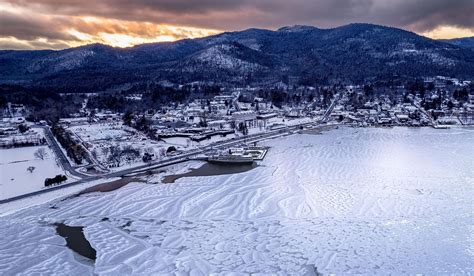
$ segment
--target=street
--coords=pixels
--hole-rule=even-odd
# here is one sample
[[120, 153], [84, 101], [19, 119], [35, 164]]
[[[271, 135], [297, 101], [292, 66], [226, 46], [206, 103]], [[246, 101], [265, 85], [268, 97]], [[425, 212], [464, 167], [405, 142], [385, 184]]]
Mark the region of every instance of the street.
[[45, 135], [48, 143], [52, 148], [62, 166], [68, 173], [82, 179], [72, 182], [47, 188], [34, 192], [6, 199], [0, 200], [0, 204], [2, 204], [53, 191], [101, 179], [120, 177], [133, 173], [140, 172], [163, 167], [189, 161], [191, 157], [201, 154], [204, 154], [216, 149], [222, 149], [244, 143], [252, 143], [271, 138], [289, 134], [304, 127], [317, 126], [326, 122], [334, 107], [340, 97], [336, 96], [321, 119], [317, 122], [312, 122], [299, 124], [275, 130], [240, 137], [229, 140], [216, 142], [199, 149], [195, 149], [179, 155], [147, 164], [131, 168], [105, 174], [92, 176], [78, 172], [72, 166], [54, 137], [48, 126], [35, 126], [35, 127], [44, 129]]

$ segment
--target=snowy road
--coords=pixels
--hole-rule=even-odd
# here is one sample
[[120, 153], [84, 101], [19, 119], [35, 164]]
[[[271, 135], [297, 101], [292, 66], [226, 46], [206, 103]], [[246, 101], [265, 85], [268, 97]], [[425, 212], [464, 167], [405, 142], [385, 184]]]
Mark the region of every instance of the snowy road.
[[300, 129], [302, 127], [313, 126], [317, 126], [317, 123], [312, 122], [310, 123], [305, 123], [287, 127], [282, 129], [235, 138], [231, 140], [218, 141], [218, 142], [202, 147], [200, 149], [189, 151], [183, 154], [148, 164], [118, 171], [102, 175], [91, 176], [77, 172], [70, 164], [67, 158], [62, 151], [52, 135], [51, 131], [46, 127], [40, 127], [45, 129], [46, 136], [48, 140], [48, 144], [52, 145], [53, 149], [62, 165], [65, 170], [75, 176], [81, 177], [83, 179], [77, 181], [29, 193], [1, 200], [0, 199], [0, 204], [7, 203], [26, 198], [43, 194], [65, 188], [82, 184], [88, 182], [109, 178], [119, 177], [133, 173], [167, 166], [187, 161], [194, 156], [208, 152], [217, 149], [238, 145], [244, 142], [249, 143], [287, 134]]
[[134, 172], [163, 167], [173, 164], [184, 162], [197, 155], [206, 153], [215, 149], [222, 149], [226, 147], [235, 146], [244, 143], [250, 143], [291, 133], [305, 127], [316, 127], [322, 123], [326, 122], [339, 99], [341, 95], [336, 95], [323, 116], [318, 122], [309, 122], [301, 123], [286, 127], [276, 130], [253, 134], [228, 140], [219, 141], [202, 147], [196, 150], [192, 150], [175, 157], [168, 158], [149, 164], [122, 170], [111, 173], [99, 175], [88, 175], [77, 171], [71, 164], [53, 135], [49, 127], [45, 126], [35, 126], [35, 128], [43, 129], [49, 145], [50, 145], [64, 170], [76, 177], [80, 178], [80, 180], [57, 186], [0, 200], [0, 205], [34, 196], [40, 195], [61, 189], [107, 178], [120, 177]]
[[34, 128], [40, 128], [44, 130], [44, 133], [49, 145], [53, 150], [60, 163], [64, 170], [68, 171], [71, 175], [81, 178], [83, 178], [89, 176], [76, 171], [71, 165], [68, 159], [62, 150], [48, 126], [34, 126]]

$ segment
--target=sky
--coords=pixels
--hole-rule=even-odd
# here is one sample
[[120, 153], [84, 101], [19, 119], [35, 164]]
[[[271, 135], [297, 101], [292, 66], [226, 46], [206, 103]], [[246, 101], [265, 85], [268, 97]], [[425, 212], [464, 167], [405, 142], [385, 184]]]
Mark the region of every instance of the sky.
[[474, 0], [242, 0], [0, 0], [0, 49], [60, 49], [94, 43], [102, 43], [118, 47], [127, 47], [144, 43], [174, 40], [206, 36], [226, 31], [233, 31], [254, 28], [277, 29], [281, 27], [299, 24], [315, 26], [321, 28], [331, 28], [351, 23], [371, 23], [402, 28], [436, 39], [474, 36]]

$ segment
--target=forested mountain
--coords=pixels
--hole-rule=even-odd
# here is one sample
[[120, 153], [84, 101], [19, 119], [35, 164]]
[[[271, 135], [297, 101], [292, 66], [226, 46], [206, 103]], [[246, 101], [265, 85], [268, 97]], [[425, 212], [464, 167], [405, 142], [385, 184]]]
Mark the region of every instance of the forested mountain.
[[115, 89], [135, 84], [157, 83], [161, 82], [181, 84], [199, 81], [229, 85], [272, 84], [279, 82], [305, 84], [309, 85], [343, 81], [359, 83], [369, 80], [379, 79], [410, 78], [439, 75], [467, 78], [474, 78], [474, 49], [453, 44], [457, 43], [433, 40], [404, 30], [369, 24], [351, 24], [333, 29], [321, 29], [309, 26], [284, 27], [276, 31], [259, 29], [252, 29], [236, 32], [229, 32], [198, 39], [187, 39], [174, 42], [146, 44], [128, 48], [117, 48], [96, 44], [56, 51], [49, 50], [35, 51], [0, 51], [0, 83], [34, 84], [44, 87], [53, 87], [71, 92], [94, 92]]
[[465, 38], [460, 38], [444, 40], [442, 41], [455, 45], [469, 48], [474, 49], [474, 37], [467, 37]]

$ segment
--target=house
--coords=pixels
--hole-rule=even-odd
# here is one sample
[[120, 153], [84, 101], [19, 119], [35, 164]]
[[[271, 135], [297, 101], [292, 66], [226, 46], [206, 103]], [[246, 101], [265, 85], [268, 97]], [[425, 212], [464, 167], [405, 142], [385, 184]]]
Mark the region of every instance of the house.
[[257, 118], [257, 116], [256, 112], [248, 110], [249, 111], [241, 111], [233, 112], [232, 114], [232, 118], [237, 121], [242, 121], [253, 120]]
[[399, 122], [407, 122], [409, 119], [409, 115], [407, 114], [400, 113], [402, 114], [397, 114], [395, 115]]
[[24, 117], [15, 117], [11, 118], [5, 118], [1, 121], [4, 122], [14, 125], [19, 125], [25, 123], [26, 121]]
[[297, 118], [301, 116], [301, 110], [297, 109], [292, 109], [285, 115], [288, 117]]
[[207, 123], [208, 127], [213, 128], [223, 128], [227, 123], [227, 121], [225, 120], [215, 120], [213, 121], [208, 121]]
[[255, 117], [258, 119], [266, 120], [277, 117], [279, 115], [276, 113], [267, 113], [265, 114], [260, 114]]

